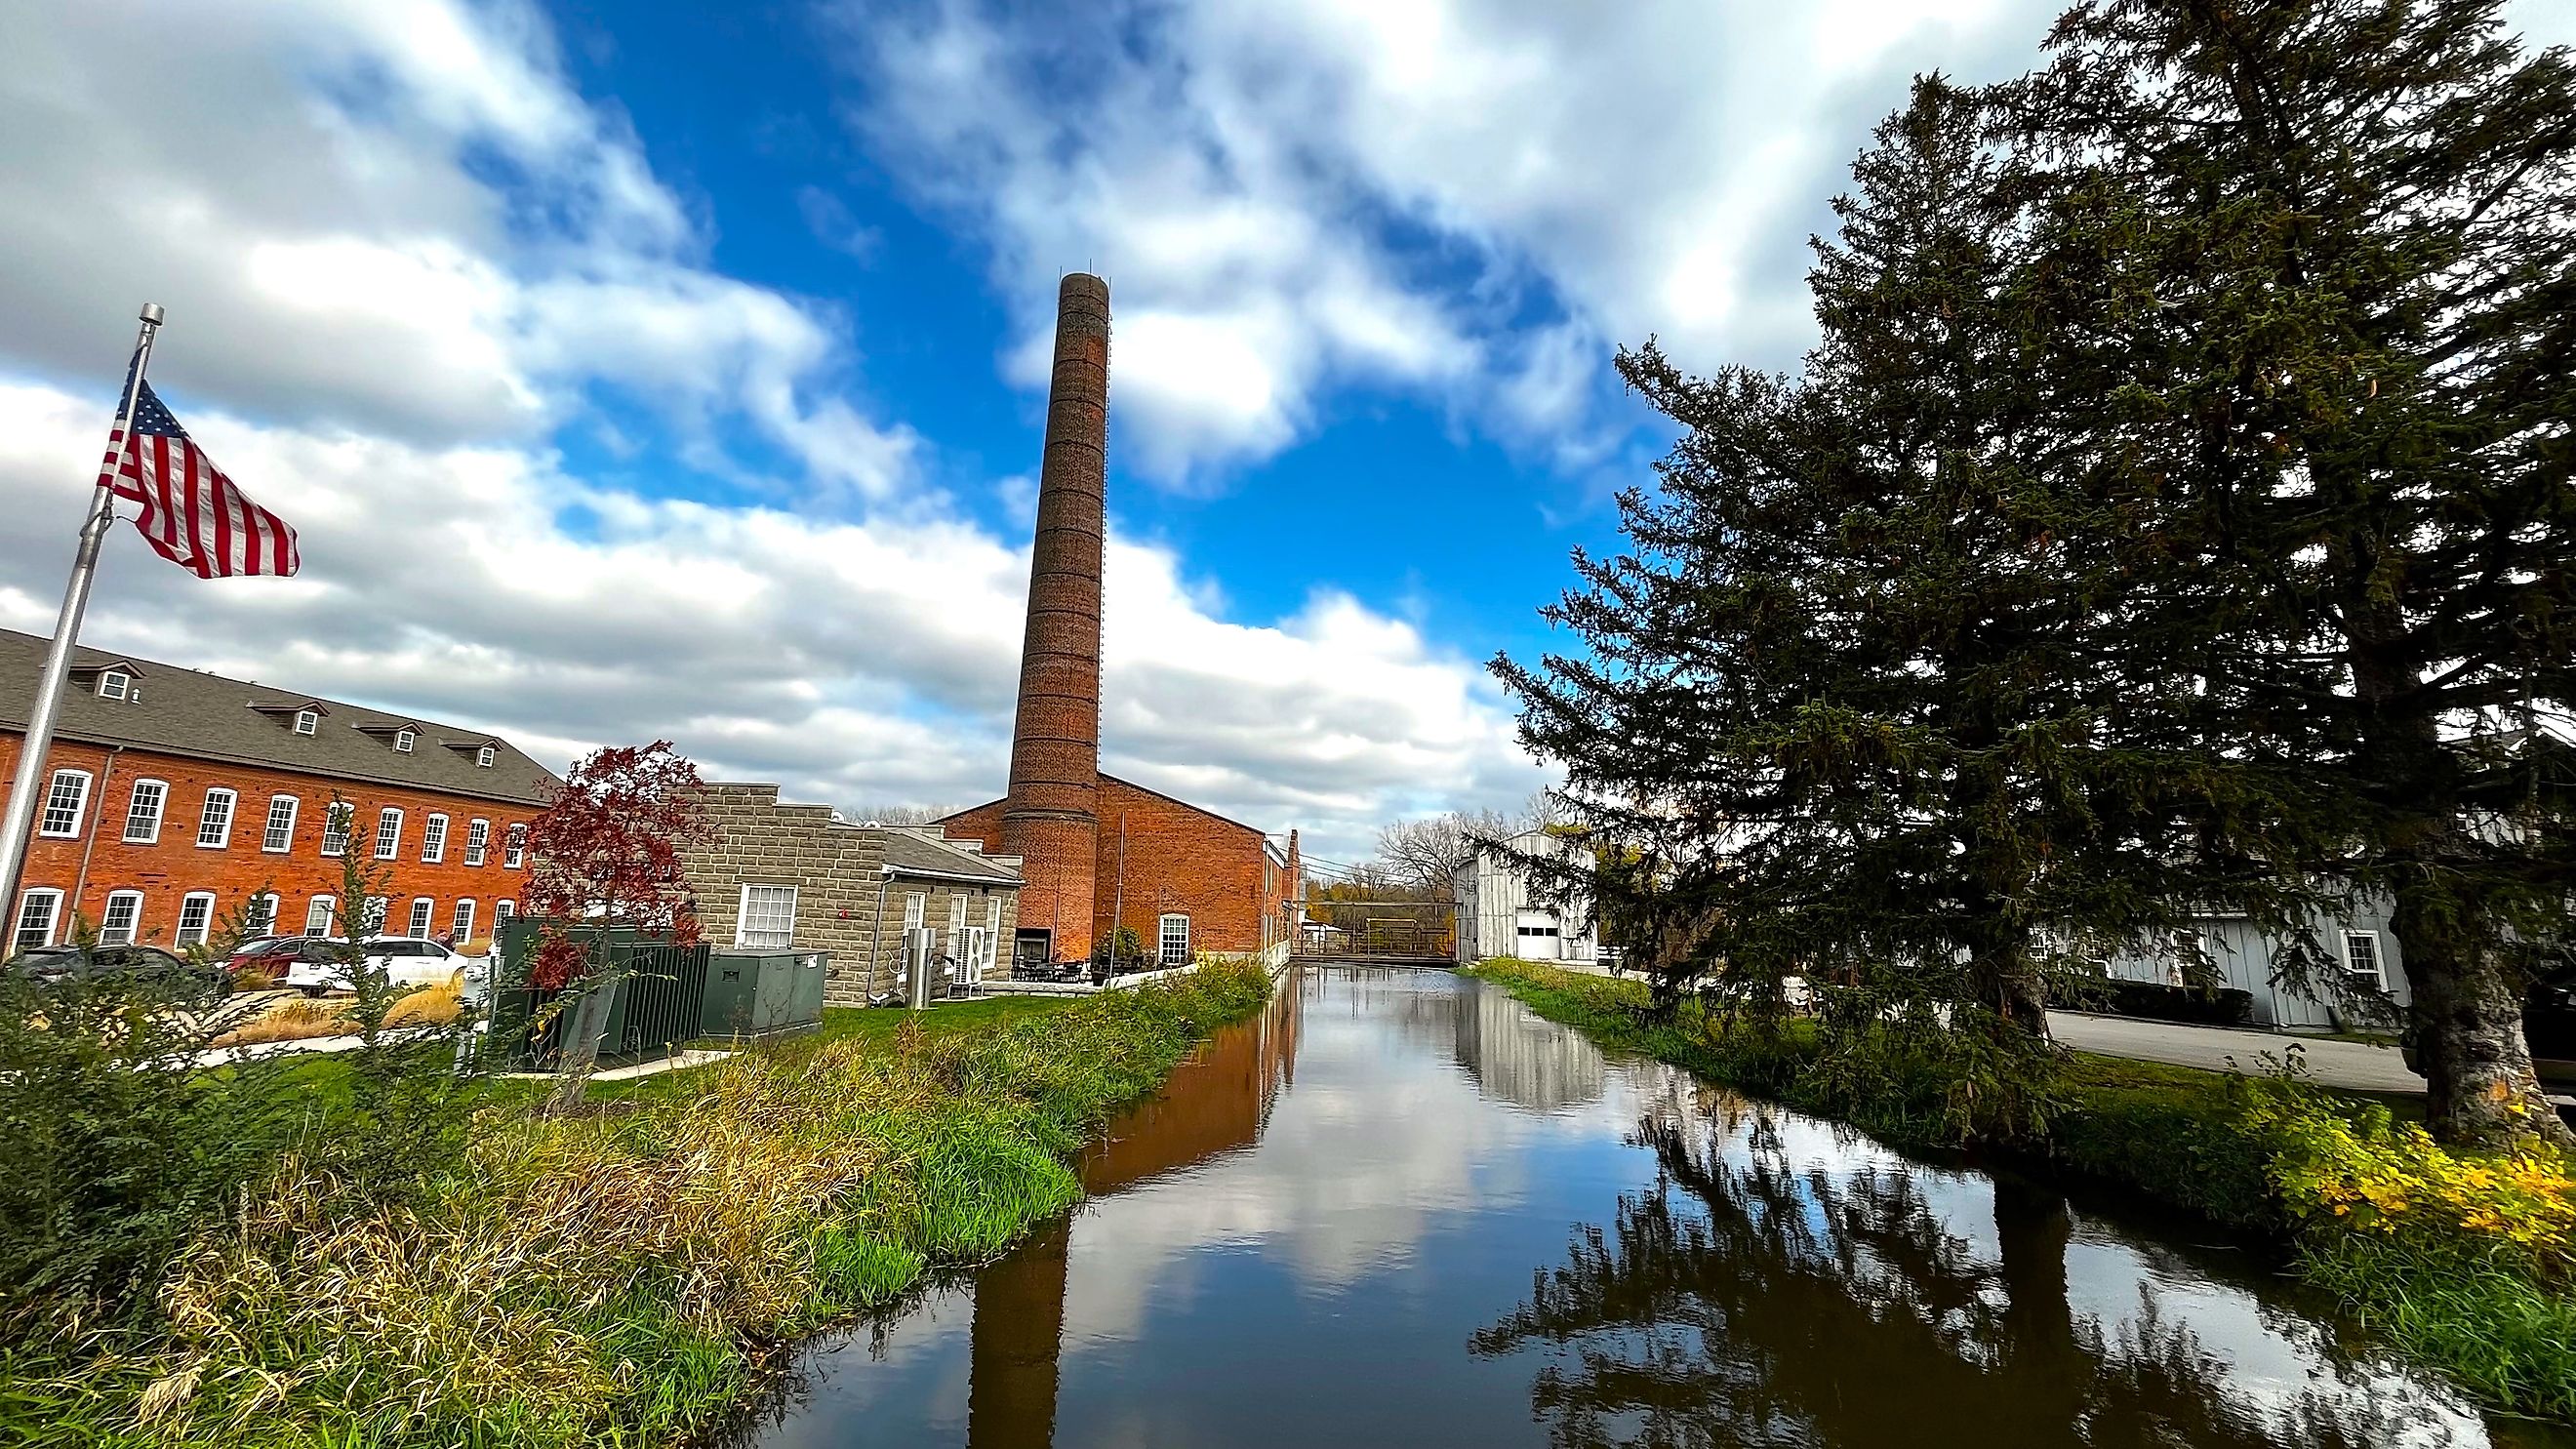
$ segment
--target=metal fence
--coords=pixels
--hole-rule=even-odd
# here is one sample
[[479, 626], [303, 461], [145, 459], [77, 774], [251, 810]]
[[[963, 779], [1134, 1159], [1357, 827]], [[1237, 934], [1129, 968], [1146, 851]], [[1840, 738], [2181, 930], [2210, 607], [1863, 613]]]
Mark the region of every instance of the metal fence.
[[[491, 1033], [514, 1067], [522, 1070], [555, 1071], [579, 1021], [595, 1022], [600, 1033], [597, 1057], [604, 1062], [626, 1062], [659, 1055], [701, 1035], [710, 948], [704, 943], [682, 946], [631, 927], [573, 926], [567, 932], [587, 948], [587, 972], [564, 988], [546, 989], [529, 984], [528, 970], [547, 922], [521, 917], [501, 926], [494, 943], [495, 970]], [[591, 997], [606, 993], [605, 1011], [575, 1009]]]

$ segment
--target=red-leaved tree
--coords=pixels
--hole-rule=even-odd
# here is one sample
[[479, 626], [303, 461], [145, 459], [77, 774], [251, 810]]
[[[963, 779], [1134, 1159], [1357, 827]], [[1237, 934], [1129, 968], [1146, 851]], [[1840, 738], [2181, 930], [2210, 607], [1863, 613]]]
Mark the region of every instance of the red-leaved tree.
[[529, 981], [542, 989], [558, 989], [582, 974], [589, 952], [566, 928], [579, 923], [630, 925], [667, 934], [680, 945], [698, 939], [694, 895], [681, 864], [684, 849], [712, 842], [699, 772], [664, 739], [646, 747], [601, 747], [575, 765], [528, 831], [531, 871], [521, 896], [521, 911], [548, 920], [530, 968]]

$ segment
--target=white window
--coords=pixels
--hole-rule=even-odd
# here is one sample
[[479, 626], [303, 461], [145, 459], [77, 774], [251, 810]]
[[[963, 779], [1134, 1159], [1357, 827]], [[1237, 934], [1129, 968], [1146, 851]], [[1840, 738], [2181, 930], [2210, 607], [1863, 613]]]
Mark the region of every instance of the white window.
[[397, 858], [403, 818], [403, 811], [388, 807], [381, 810], [376, 832], [374, 856], [381, 861]]
[[368, 896], [361, 904], [354, 922], [355, 934], [362, 939], [383, 934], [389, 918], [389, 898], [382, 896]]
[[448, 818], [443, 814], [434, 813], [425, 817], [422, 853], [421, 859], [425, 863], [443, 863], [448, 831]]
[[985, 930], [979, 974], [989, 977], [997, 968], [997, 957], [1001, 901], [998, 896], [987, 897], [987, 906]]
[[797, 893], [792, 886], [747, 884], [742, 888], [736, 945], [762, 949], [786, 948], [792, 945]]
[[451, 936], [460, 947], [473, 938], [476, 913], [476, 902], [471, 899], [461, 899], [456, 902], [451, 922]]
[[57, 770], [52, 774], [40, 824], [40, 834], [47, 837], [70, 838], [79, 836], [90, 779], [89, 773], [76, 770]]
[[168, 789], [166, 782], [154, 779], [137, 779], [132, 788], [122, 836], [125, 843], [149, 844], [157, 842], [166, 804]]
[[337, 857], [343, 855], [348, 847], [353, 823], [354, 807], [344, 802], [334, 802], [326, 808], [326, 819], [319, 852], [326, 857]]
[[412, 753], [416, 747], [417, 731], [407, 728], [398, 731], [394, 737], [394, 747], [397, 752]]
[[484, 865], [487, 857], [490, 828], [488, 820], [475, 819], [469, 821], [464, 850], [464, 864], [472, 868]]
[[926, 910], [926, 897], [924, 893], [915, 892], [905, 895], [904, 928], [907, 933], [920, 929], [924, 925]]
[[290, 849], [300, 806], [298, 797], [287, 795], [276, 795], [270, 800], [263, 833], [262, 850], [268, 853], [284, 853]]
[[200, 848], [221, 849], [228, 845], [237, 793], [228, 789], [210, 789], [205, 796], [196, 844]]
[[31, 889], [23, 894], [13, 934], [12, 954], [51, 945], [59, 914], [62, 892], [54, 889]]
[[322, 895], [314, 898], [310, 904], [303, 933], [306, 937], [326, 937], [333, 934], [335, 927], [335, 899], [328, 895]]
[[962, 893], [952, 893], [949, 898], [950, 902], [948, 929], [952, 941], [964, 930], [966, 923], [967, 900]]
[[99, 675], [96, 685], [96, 692], [99, 697], [114, 700], [126, 700], [131, 676], [122, 671], [110, 670]]
[[476, 762], [478, 767], [489, 768], [493, 766], [496, 752], [492, 746], [484, 745], [478, 749]]
[[1168, 913], [1160, 916], [1158, 926], [1159, 959], [1166, 966], [1187, 965], [1191, 958], [1189, 916], [1181, 913]]
[[316, 734], [318, 725], [318, 713], [311, 709], [300, 709], [294, 714], [293, 731], [300, 735], [310, 736]]
[[98, 938], [100, 945], [128, 945], [136, 941], [142, 898], [140, 891], [122, 890], [109, 893], [105, 901]]
[[415, 938], [428, 937], [434, 916], [434, 901], [426, 896], [413, 899], [410, 905], [407, 928], [404, 934]]
[[513, 824], [508, 827], [503, 863], [506, 869], [520, 869], [524, 862], [528, 828], [523, 824]]
[[496, 901], [494, 916], [496, 933], [501, 925], [513, 919], [516, 913], [516, 901], [506, 898]]
[[272, 893], [251, 896], [245, 904], [242, 922], [244, 939], [275, 934], [281, 898]]
[[2385, 981], [2378, 933], [2373, 931], [2344, 931], [2343, 936], [2344, 966], [2358, 984], [2366, 983], [2374, 989], [2385, 989]]
[[192, 892], [182, 898], [173, 940], [176, 946], [202, 945], [208, 940], [216, 897], [210, 892]]

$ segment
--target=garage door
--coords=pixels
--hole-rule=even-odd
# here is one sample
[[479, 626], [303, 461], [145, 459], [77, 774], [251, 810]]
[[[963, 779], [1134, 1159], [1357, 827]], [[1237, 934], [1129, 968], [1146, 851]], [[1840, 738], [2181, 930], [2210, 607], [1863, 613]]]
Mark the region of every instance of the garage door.
[[1540, 960], [1558, 960], [1561, 955], [1561, 932], [1557, 917], [1553, 913], [1524, 911], [1517, 914], [1515, 955], [1525, 959]]

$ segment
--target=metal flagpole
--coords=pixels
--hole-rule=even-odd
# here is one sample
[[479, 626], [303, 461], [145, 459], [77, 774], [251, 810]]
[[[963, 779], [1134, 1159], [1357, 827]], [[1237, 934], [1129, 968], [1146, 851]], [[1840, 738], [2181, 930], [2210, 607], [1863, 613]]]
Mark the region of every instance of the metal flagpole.
[[[8, 939], [0, 941], [0, 956], [13, 954], [21, 906], [20, 889], [28, 846], [43, 795], [47, 759], [77, 634], [87, 602], [101, 545], [114, 519], [114, 496], [108, 480], [112, 467], [101, 474], [80, 537], [62, 607], [29, 715], [11, 792], [0, 822], [0, 902], [6, 902]], [[124, 446], [130, 446], [133, 414], [163, 310], [157, 303], [141, 306], [138, 338], [116, 426], [127, 435]], [[77, 901], [64, 903], [66, 913], [78, 909]]]

